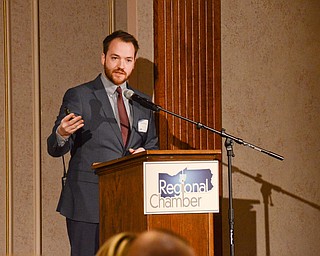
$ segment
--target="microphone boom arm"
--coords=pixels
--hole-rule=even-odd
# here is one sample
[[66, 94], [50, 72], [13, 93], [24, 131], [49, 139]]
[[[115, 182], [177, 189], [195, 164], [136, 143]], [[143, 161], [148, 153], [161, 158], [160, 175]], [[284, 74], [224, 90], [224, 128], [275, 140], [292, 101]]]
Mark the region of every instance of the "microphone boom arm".
[[284, 157], [280, 155], [270, 151], [257, 146], [245, 141], [242, 139], [236, 137], [225, 132], [225, 129], [222, 129], [222, 132], [207, 126], [199, 122], [196, 122], [192, 120], [182, 116], [175, 113], [162, 108], [161, 106], [157, 105], [156, 104], [157, 108], [156, 112], [162, 111], [186, 121], [187, 121], [195, 125], [196, 125], [197, 129], [204, 129], [215, 133], [219, 135], [223, 138], [228, 138], [237, 143], [238, 144], [249, 147], [262, 153], [266, 154], [279, 160], [284, 160]]
[[207, 126], [199, 122], [196, 122], [187, 118], [170, 111], [165, 109], [149, 100], [140, 96], [133, 91], [131, 90], [124, 90], [124, 95], [126, 98], [137, 102], [144, 107], [156, 112], [162, 111], [186, 121], [187, 121], [195, 125], [196, 125], [197, 129], [205, 129], [209, 131], [213, 132], [219, 135], [223, 138], [225, 138], [232, 142], [233, 141], [241, 145], [247, 146], [260, 152], [266, 154], [279, 160], [283, 160], [285, 158], [284, 157], [268, 150], [263, 149], [250, 143], [245, 141], [242, 139], [236, 137], [225, 132], [225, 129], [222, 129], [222, 132]]

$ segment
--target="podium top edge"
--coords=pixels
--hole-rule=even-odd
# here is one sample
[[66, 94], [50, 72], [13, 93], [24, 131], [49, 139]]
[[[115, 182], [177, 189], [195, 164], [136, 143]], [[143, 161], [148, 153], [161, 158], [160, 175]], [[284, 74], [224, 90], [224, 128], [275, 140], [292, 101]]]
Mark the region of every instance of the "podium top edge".
[[136, 154], [130, 155], [120, 158], [109, 161], [97, 163], [93, 163], [91, 167], [95, 170], [121, 162], [125, 162], [135, 160], [147, 159], [153, 157], [173, 158], [175, 156], [198, 156], [198, 157], [211, 155], [209, 156], [220, 156], [221, 154], [221, 150], [147, 150]]

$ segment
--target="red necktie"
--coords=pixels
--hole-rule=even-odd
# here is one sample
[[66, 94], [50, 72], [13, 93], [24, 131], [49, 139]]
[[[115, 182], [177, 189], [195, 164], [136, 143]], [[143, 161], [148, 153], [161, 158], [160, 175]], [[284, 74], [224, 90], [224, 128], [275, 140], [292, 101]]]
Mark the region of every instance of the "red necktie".
[[128, 137], [129, 137], [130, 129], [130, 125], [128, 117], [123, 100], [122, 94], [122, 90], [120, 86], [118, 86], [116, 90], [118, 94], [117, 102], [118, 112], [120, 120], [120, 124], [123, 142], [125, 146], [126, 145]]

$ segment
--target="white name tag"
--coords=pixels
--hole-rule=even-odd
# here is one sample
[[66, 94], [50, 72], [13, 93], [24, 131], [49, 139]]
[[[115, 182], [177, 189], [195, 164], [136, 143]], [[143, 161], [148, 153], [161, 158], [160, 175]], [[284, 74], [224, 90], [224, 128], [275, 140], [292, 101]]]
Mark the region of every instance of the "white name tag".
[[139, 120], [138, 125], [138, 131], [141, 132], [145, 132], [143, 133], [147, 132], [148, 128], [148, 120], [146, 119], [142, 119], [144, 120]]

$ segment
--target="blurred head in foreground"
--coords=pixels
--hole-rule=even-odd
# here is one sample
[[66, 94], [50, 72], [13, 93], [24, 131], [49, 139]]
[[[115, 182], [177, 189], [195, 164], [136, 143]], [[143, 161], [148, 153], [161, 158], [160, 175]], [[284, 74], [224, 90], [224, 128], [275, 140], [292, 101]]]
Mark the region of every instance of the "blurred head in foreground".
[[96, 255], [97, 256], [122, 256], [127, 255], [127, 252], [130, 246], [137, 236], [136, 234], [127, 232], [123, 232], [113, 236], [106, 241], [100, 248]]
[[188, 243], [187, 241], [173, 233], [167, 231], [159, 230], [152, 230], [143, 232], [133, 241], [128, 250], [127, 256], [195, 256], [195, 253], [193, 249]]

